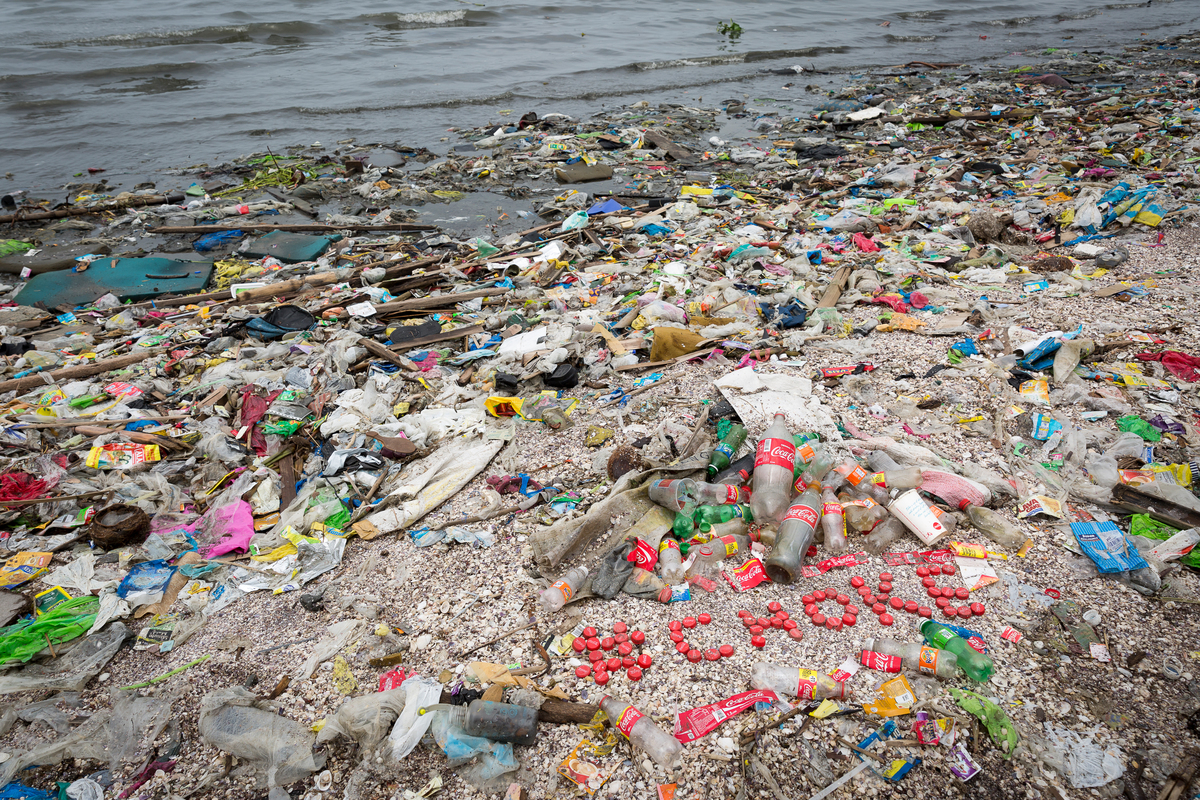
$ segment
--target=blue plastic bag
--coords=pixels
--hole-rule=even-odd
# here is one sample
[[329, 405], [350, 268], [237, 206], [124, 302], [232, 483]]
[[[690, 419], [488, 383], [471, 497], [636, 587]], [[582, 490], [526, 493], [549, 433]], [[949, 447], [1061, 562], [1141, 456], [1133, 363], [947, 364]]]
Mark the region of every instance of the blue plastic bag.
[[1071, 530], [1083, 551], [1094, 563], [1101, 574], [1131, 571], [1146, 568], [1148, 564], [1127, 540], [1123, 532], [1113, 522], [1082, 522], [1071, 524]]

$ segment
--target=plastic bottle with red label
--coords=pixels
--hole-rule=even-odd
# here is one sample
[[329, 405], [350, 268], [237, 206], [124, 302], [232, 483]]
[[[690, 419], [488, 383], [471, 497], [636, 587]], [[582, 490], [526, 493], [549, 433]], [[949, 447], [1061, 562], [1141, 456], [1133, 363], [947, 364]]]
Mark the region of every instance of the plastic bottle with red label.
[[684, 746], [672, 735], [663, 730], [651, 719], [645, 716], [630, 703], [605, 695], [600, 702], [600, 706], [614, 727], [629, 740], [634, 749], [642, 751], [661, 767], [671, 770], [678, 767]]
[[843, 505], [846, 524], [848, 528], [860, 533], [868, 533], [889, 516], [888, 511], [871, 497], [866, 495], [861, 495], [857, 497], [843, 493], [840, 499]]
[[750, 684], [753, 689], [768, 689], [778, 694], [803, 700], [844, 699], [852, 696], [852, 691], [846, 687], [845, 682], [836, 681], [829, 675], [816, 671], [779, 665], [769, 662], [757, 662], [752, 668]]
[[693, 577], [711, 577], [720, 571], [720, 565], [725, 559], [730, 558], [739, 553], [748, 554], [750, 549], [750, 538], [745, 535], [730, 535], [719, 538], [715, 538], [704, 544], [696, 547], [688, 553], [690, 557], [694, 552], [694, 560], [687, 574]]
[[776, 414], [774, 420], [757, 444], [753, 476], [753, 490], [750, 503], [755, 520], [762, 524], [779, 523], [786, 512], [792, 494], [793, 472], [796, 454], [796, 449], [786, 425], [784, 414]]
[[821, 524], [824, 535], [825, 548], [836, 555], [846, 552], [848, 545], [846, 534], [846, 525], [843, 508], [832, 487], [826, 487], [821, 491], [822, 509]]
[[700, 482], [695, 482], [691, 488], [692, 493], [698, 504], [712, 506], [731, 505], [743, 502], [747, 499], [750, 493], [746, 487], [740, 487], [728, 484], [715, 484]]
[[832, 453], [824, 450], [819, 450], [807, 465], [799, 478], [794, 480], [793, 489], [798, 493], [802, 492], [808, 487], [821, 483], [823, 479], [835, 462], [836, 458]]
[[900, 672], [901, 670], [950, 681], [958, 677], [958, 660], [955, 654], [947, 650], [943, 650], [920, 643], [912, 643], [891, 639], [882, 638], [866, 641], [860, 661], [865, 667], [887, 672]]
[[542, 610], [547, 613], [554, 613], [561, 609], [578, 591], [582, 586], [588, 575], [587, 567], [574, 567], [541, 593], [541, 601]]
[[814, 537], [815, 528], [820, 521], [821, 498], [815, 486], [806, 489], [788, 508], [780, 525], [771, 554], [764, 566], [772, 582], [790, 584], [800, 576], [803, 559]]

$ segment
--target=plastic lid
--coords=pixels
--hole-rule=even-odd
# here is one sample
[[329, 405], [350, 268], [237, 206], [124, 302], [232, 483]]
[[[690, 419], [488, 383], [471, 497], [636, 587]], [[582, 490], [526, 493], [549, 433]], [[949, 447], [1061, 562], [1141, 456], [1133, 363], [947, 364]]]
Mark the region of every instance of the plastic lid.
[[959, 510], [964, 510], [971, 504], [968, 499], [964, 499], [959, 502], [958, 507]]

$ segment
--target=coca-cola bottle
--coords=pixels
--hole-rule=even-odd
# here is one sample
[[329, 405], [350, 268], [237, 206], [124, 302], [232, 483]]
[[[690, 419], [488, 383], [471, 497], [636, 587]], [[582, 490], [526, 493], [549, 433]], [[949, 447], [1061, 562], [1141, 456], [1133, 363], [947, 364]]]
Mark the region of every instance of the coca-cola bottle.
[[795, 460], [795, 446], [786, 425], [784, 414], [775, 414], [774, 420], [758, 443], [753, 474], [753, 489], [750, 502], [754, 520], [761, 524], [778, 523], [787, 509], [791, 494], [792, 476]]
[[832, 487], [825, 487], [822, 492], [822, 514], [821, 521], [826, 549], [837, 555], [847, 550], [848, 544], [845, 529], [845, 521], [842, 505], [839, 501]]
[[788, 667], [767, 662], [757, 662], [752, 668], [750, 684], [753, 689], [768, 689], [778, 694], [803, 700], [843, 699], [853, 694], [842, 682], [835, 681], [830, 675], [811, 670]]
[[664, 731], [651, 719], [645, 716], [630, 703], [605, 695], [600, 702], [600, 706], [614, 727], [626, 737], [634, 748], [643, 752], [659, 765], [669, 770], [679, 765], [683, 746], [673, 735]]
[[803, 559], [813, 539], [815, 528], [820, 518], [820, 495], [813, 485], [793, 502], [788, 509], [780, 526], [770, 558], [763, 564], [768, 576], [775, 583], [790, 584], [799, 576]]

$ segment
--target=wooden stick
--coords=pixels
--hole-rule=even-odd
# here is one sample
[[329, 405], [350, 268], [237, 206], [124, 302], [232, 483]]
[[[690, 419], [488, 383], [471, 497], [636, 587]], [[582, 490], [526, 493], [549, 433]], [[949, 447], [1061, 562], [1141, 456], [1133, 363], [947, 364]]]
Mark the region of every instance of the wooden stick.
[[137, 206], [158, 205], [181, 202], [185, 197], [181, 192], [168, 195], [137, 196], [94, 207], [72, 207], [48, 211], [31, 211], [19, 210], [13, 214], [5, 216], [0, 216], [0, 224], [51, 219], [55, 219], [114, 211], [127, 207]]
[[0, 382], [0, 393], [12, 391], [21, 391], [43, 385], [49, 385], [42, 376], [48, 376], [53, 383], [65, 380], [90, 377], [126, 367], [145, 361], [164, 352], [160, 347], [141, 352], [81, 365]]

